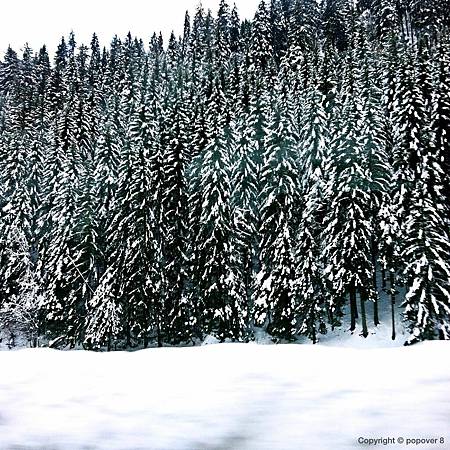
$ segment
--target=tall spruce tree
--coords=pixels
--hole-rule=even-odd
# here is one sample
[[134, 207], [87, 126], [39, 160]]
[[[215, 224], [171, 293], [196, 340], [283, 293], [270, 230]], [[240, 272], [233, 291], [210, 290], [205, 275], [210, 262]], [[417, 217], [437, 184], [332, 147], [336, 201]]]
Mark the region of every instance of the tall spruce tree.
[[[294, 225], [297, 213], [299, 184], [298, 173], [298, 164], [295, 146], [295, 133], [292, 122], [287, 114], [289, 101], [284, 102], [280, 99], [275, 106], [269, 125], [269, 131], [266, 138], [261, 177], [263, 188], [260, 201], [262, 222], [260, 231], [261, 241], [260, 247], [261, 269], [257, 276], [258, 286], [256, 290], [255, 309], [257, 323], [265, 324], [269, 332], [278, 338], [293, 339], [295, 332], [295, 321], [296, 301], [294, 283], [295, 276], [294, 249]], [[279, 96], [284, 97], [280, 88]]]
[[323, 271], [321, 236], [323, 231], [322, 224], [326, 209], [325, 199], [326, 177], [325, 173], [330, 149], [330, 136], [328, 132], [327, 115], [325, 111], [325, 97], [318, 89], [316, 83], [309, 88], [304, 101], [299, 143], [300, 159], [301, 189], [303, 200], [303, 205], [296, 244], [296, 285], [298, 301], [298, 310], [299, 332], [311, 338], [316, 344], [319, 333], [325, 333], [329, 313], [327, 288]]
[[198, 178], [195, 188], [199, 190], [201, 205], [198, 235], [193, 235], [195, 249], [193, 253], [192, 275], [199, 309], [199, 320], [204, 333], [216, 335], [221, 341], [227, 338], [237, 339], [241, 338], [244, 330], [242, 311], [243, 296], [242, 285], [235, 258], [232, 217], [231, 216], [231, 169], [230, 154], [234, 144], [234, 138], [230, 124], [227, 124], [224, 107], [225, 101], [219, 82], [216, 80], [213, 85], [212, 94], [208, 107], [208, 143], [203, 152], [192, 163], [199, 166], [195, 174]]

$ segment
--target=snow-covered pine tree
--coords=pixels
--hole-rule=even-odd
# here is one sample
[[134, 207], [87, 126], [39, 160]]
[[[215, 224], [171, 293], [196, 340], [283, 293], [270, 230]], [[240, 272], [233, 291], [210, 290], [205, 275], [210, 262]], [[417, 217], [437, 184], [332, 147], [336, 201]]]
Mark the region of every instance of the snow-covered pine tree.
[[291, 47], [298, 47], [302, 53], [313, 48], [317, 45], [318, 34], [320, 29], [320, 16], [319, 3], [315, 0], [294, 0], [291, 15], [291, 20], [289, 26], [289, 39]]
[[417, 59], [413, 49], [405, 43], [399, 48], [399, 64], [396, 82], [391, 118], [394, 124], [393, 131], [394, 146], [393, 153], [393, 168], [397, 186], [394, 195], [394, 199], [399, 213], [400, 227], [402, 227], [410, 212], [412, 205], [412, 191], [414, 181], [418, 174], [420, 162], [420, 149], [424, 147], [424, 132], [426, 125], [427, 112], [418, 76], [418, 70]]
[[329, 156], [330, 137], [328, 131], [328, 119], [325, 110], [326, 97], [320, 92], [316, 82], [311, 85], [307, 92], [302, 110], [299, 146], [300, 160], [301, 188], [303, 204], [296, 242], [296, 268], [295, 283], [298, 302], [296, 313], [298, 317], [299, 333], [308, 336], [315, 344], [318, 339], [318, 333], [326, 333], [326, 324], [330, 319], [328, 305], [327, 287], [323, 273], [322, 247], [321, 242], [323, 218], [326, 210], [326, 206], [324, 197], [326, 184], [326, 169]]
[[351, 17], [353, 6], [353, 2], [350, 0], [324, 0], [321, 4], [322, 12], [320, 21], [324, 38], [340, 51], [347, 49], [350, 39]]
[[367, 190], [370, 196], [370, 219], [372, 223], [371, 249], [370, 253], [373, 268], [371, 298], [373, 302], [374, 312], [373, 321], [376, 326], [380, 324], [379, 313], [379, 302], [377, 272], [377, 260], [380, 244], [380, 238], [379, 217], [381, 205], [388, 194], [388, 187], [389, 177], [392, 172], [387, 152], [388, 143], [385, 133], [385, 124], [383, 120], [382, 98], [381, 91], [381, 69], [377, 61], [374, 57], [374, 51], [367, 39], [368, 37], [359, 25], [358, 37], [359, 37], [357, 57], [360, 62], [360, 69], [358, 75], [356, 96], [359, 100], [362, 113], [362, 121], [363, 127], [362, 131], [365, 160], [364, 169], [367, 174], [368, 180]]
[[[214, 335], [223, 342], [226, 338], [241, 339], [244, 332], [244, 321], [242, 310], [245, 303], [241, 278], [236, 260], [233, 235], [233, 223], [231, 213], [231, 165], [230, 154], [235, 145], [235, 139], [231, 125], [226, 121], [225, 100], [219, 81], [213, 81], [212, 93], [207, 110], [207, 129], [208, 143], [202, 153], [193, 160], [190, 174], [194, 178], [191, 182], [191, 203], [193, 207], [190, 214], [201, 214], [196, 218], [191, 218], [191, 272], [193, 287], [191, 298], [198, 308], [199, 328], [199, 335], [207, 334]], [[192, 226], [196, 226], [197, 232]]]
[[112, 219], [112, 209], [118, 186], [118, 172], [120, 149], [123, 142], [121, 138], [118, 125], [114, 118], [113, 112], [112, 99], [105, 100], [104, 110], [101, 116], [100, 123], [98, 124], [99, 134], [95, 148], [93, 179], [93, 193], [95, 205], [95, 213], [97, 225], [99, 256], [103, 261], [97, 261], [100, 276], [105, 270], [111, 255], [108, 252], [109, 248], [107, 227]]
[[432, 130], [435, 135], [435, 144], [438, 150], [438, 160], [443, 161], [443, 181], [445, 201], [445, 206], [449, 220], [450, 216], [450, 138], [449, 134], [450, 126], [450, 40], [448, 32], [441, 35], [434, 57], [434, 82], [431, 106], [431, 110]]
[[87, 347], [95, 349], [104, 346], [110, 351], [113, 344], [116, 349], [116, 342], [119, 337], [122, 330], [123, 321], [122, 317], [122, 306], [118, 304], [116, 294], [114, 291], [116, 284], [114, 279], [118, 274], [110, 267], [103, 275], [91, 299], [88, 301], [87, 308], [84, 343]]
[[228, 61], [230, 54], [231, 49], [230, 46], [230, 9], [228, 4], [226, 0], [220, 0], [220, 3], [218, 12], [216, 32], [216, 37], [215, 50], [216, 54], [215, 59], [218, 65], [223, 67]]
[[144, 98], [131, 119], [127, 144], [121, 151], [119, 159], [118, 186], [113, 205], [113, 217], [109, 226], [111, 265], [114, 276], [109, 277], [114, 286], [112, 290], [120, 300], [119, 304], [123, 312], [124, 331], [127, 347], [142, 342], [145, 348], [149, 344], [152, 330], [159, 346], [164, 342], [161, 327], [162, 317], [161, 288], [163, 275], [160, 270], [160, 261], [161, 255], [160, 242], [157, 238], [159, 226], [155, 219], [153, 197], [155, 188], [151, 174], [151, 155], [154, 151], [157, 140], [155, 122], [149, 110], [149, 102]]
[[[379, 214], [379, 240], [378, 247], [379, 251], [378, 258], [381, 266], [382, 282], [382, 287], [390, 297], [391, 309], [392, 339], [396, 339], [395, 312], [398, 292], [397, 288], [400, 283], [402, 236], [400, 225], [402, 221], [402, 215], [399, 211], [396, 204], [399, 185], [396, 177], [391, 175], [388, 181], [385, 194], [382, 198]], [[384, 113], [384, 138], [387, 157], [390, 168], [389, 174], [397, 174], [394, 167], [395, 155], [394, 136], [397, 132], [395, 130], [396, 123], [395, 116], [397, 109], [397, 104], [395, 100], [397, 96], [397, 73], [399, 61], [398, 56], [398, 42], [399, 36], [386, 24], [385, 32], [382, 36], [383, 50], [379, 57], [382, 68], [382, 109]]]
[[410, 2], [411, 25], [417, 35], [416, 39], [421, 40], [425, 39], [431, 41], [436, 41], [439, 32], [443, 24], [444, 17], [440, 15], [440, 1], [436, 0], [415, 0]]
[[[404, 315], [412, 335], [407, 340], [408, 344], [428, 339], [450, 339], [450, 263], [449, 259], [450, 249], [449, 235], [444, 216], [444, 208], [442, 204], [442, 170], [436, 155], [436, 149], [432, 145], [421, 149], [422, 155], [418, 177], [415, 183], [412, 198], [412, 208], [405, 225], [405, 243], [403, 257], [406, 264], [405, 273], [408, 285], [408, 290], [403, 305], [405, 309]], [[434, 179], [433, 188], [429, 182], [430, 178]]]
[[294, 257], [295, 243], [294, 228], [299, 202], [299, 174], [296, 147], [296, 135], [290, 109], [290, 102], [280, 86], [277, 92], [278, 99], [274, 106], [265, 143], [261, 176], [261, 186], [260, 201], [261, 209], [260, 252], [261, 268], [257, 276], [257, 287], [255, 291], [255, 319], [257, 324], [264, 325], [269, 333], [276, 337], [290, 340], [294, 338], [296, 327], [295, 319], [296, 301], [294, 282], [295, 278], [295, 262]]
[[241, 48], [241, 42], [240, 38], [241, 30], [241, 22], [239, 16], [238, 10], [236, 5], [234, 4], [231, 11], [230, 20], [230, 50], [232, 54], [236, 54], [240, 52]]
[[258, 247], [257, 237], [258, 217], [258, 169], [255, 161], [257, 154], [257, 143], [252, 139], [253, 129], [248, 120], [249, 113], [248, 108], [241, 113], [236, 126], [236, 153], [232, 161], [233, 165], [232, 176], [232, 200], [236, 249], [239, 269], [243, 275], [243, 288], [245, 292], [246, 303], [244, 306], [247, 330], [251, 333], [253, 322], [252, 306], [254, 283], [256, 254]]
[[[73, 246], [71, 273], [72, 282], [78, 304], [84, 305], [81, 310], [85, 311], [98, 285], [101, 274], [102, 266], [101, 243], [99, 239], [99, 225], [97, 213], [99, 204], [96, 197], [96, 183], [94, 169], [98, 128], [92, 124], [98, 119], [99, 111], [93, 98], [97, 95], [95, 91], [96, 87], [91, 85], [91, 75], [88, 69], [95, 69], [87, 65], [87, 47], [81, 46], [77, 55], [76, 100], [74, 107], [75, 124], [74, 133], [75, 153], [80, 160], [79, 169], [79, 179], [76, 197], [76, 209], [74, 213]], [[95, 57], [95, 38], [94, 40], [94, 59]]]
[[[20, 62], [17, 53], [9, 46], [6, 50], [4, 60], [0, 68], [0, 89], [4, 102], [4, 97], [11, 93], [14, 93], [17, 88], [17, 84], [20, 70]], [[7, 105], [2, 102], [2, 109], [7, 109]]]
[[185, 15], [182, 42], [181, 56], [182, 56], [184, 64], [188, 63], [188, 59], [190, 54], [190, 49], [191, 27], [191, 20], [190, 16], [189, 11], [186, 11]]
[[250, 58], [253, 69], [262, 75], [271, 77], [271, 72], [273, 69], [273, 50], [271, 34], [270, 14], [264, 0], [261, 0], [258, 6], [252, 26], [251, 33], [250, 54]]
[[187, 289], [188, 277], [187, 268], [188, 210], [188, 189], [186, 177], [186, 168], [189, 161], [187, 128], [188, 130], [189, 115], [186, 92], [182, 91], [180, 80], [175, 79], [171, 81], [165, 114], [162, 147], [163, 173], [161, 207], [161, 236], [163, 264], [162, 269], [165, 273], [164, 300], [164, 324], [167, 331], [168, 341], [174, 343], [186, 342], [194, 336], [193, 326], [195, 312], [187, 300]]
[[193, 84], [198, 85], [203, 76], [203, 64], [206, 53], [206, 34], [205, 11], [200, 3], [197, 7], [193, 20], [191, 35], [190, 50], [191, 51], [190, 60]]
[[96, 234], [93, 224], [95, 213], [92, 201], [93, 175], [92, 171], [93, 155], [93, 144], [96, 140], [96, 132], [93, 133], [91, 112], [87, 98], [88, 75], [87, 68], [87, 49], [82, 45], [77, 53], [74, 35], [71, 34], [67, 49], [67, 62], [63, 69], [61, 82], [67, 96], [67, 102], [62, 110], [54, 110], [54, 142], [50, 157], [52, 163], [46, 175], [51, 189], [47, 190], [44, 205], [44, 211], [41, 223], [42, 231], [49, 223], [51, 231], [42, 242], [43, 269], [48, 295], [44, 309], [51, 332], [56, 333], [72, 346], [83, 339], [86, 304], [95, 289], [98, 280], [96, 262], [97, 249], [96, 242]]
[[331, 310], [335, 318], [341, 317], [344, 298], [348, 294], [350, 298], [351, 332], [356, 328], [357, 308], [357, 293], [360, 297], [362, 332], [364, 337], [368, 336], [365, 308], [366, 299], [373, 298], [372, 278], [374, 271], [371, 255], [371, 239], [373, 231], [373, 225], [370, 219], [371, 199], [369, 189], [370, 176], [366, 167], [367, 161], [366, 147], [363, 137], [363, 125], [361, 113], [358, 109], [354, 95], [354, 61], [350, 54], [346, 62], [347, 76], [341, 93], [342, 97], [337, 112], [338, 116], [335, 125], [329, 169], [331, 174], [327, 194], [330, 210], [325, 220], [324, 239], [324, 259], [327, 266], [324, 272], [332, 284], [332, 293]]
[[5, 84], [3, 89], [6, 112], [3, 118], [4, 129], [0, 136], [1, 157], [0, 162], [1, 207], [0, 212], [0, 304], [3, 296], [7, 301], [8, 296], [15, 293], [19, 288], [17, 284], [24, 270], [23, 263], [27, 259], [22, 256], [15, 260], [14, 255], [22, 255], [23, 251], [19, 252], [14, 251], [15, 236], [19, 234], [25, 240], [30, 260], [36, 269], [37, 261], [37, 219], [42, 169], [42, 143], [40, 139], [40, 129], [38, 110], [39, 100], [36, 70], [31, 49], [26, 45], [20, 62], [16, 59], [12, 50], [8, 52], [2, 74]]
[[289, 44], [288, 36], [289, 34], [289, 18], [287, 12], [283, 8], [282, 2], [279, 0], [271, 0], [269, 9], [271, 30], [271, 44], [273, 49], [273, 53], [276, 64], [279, 65], [288, 48]]

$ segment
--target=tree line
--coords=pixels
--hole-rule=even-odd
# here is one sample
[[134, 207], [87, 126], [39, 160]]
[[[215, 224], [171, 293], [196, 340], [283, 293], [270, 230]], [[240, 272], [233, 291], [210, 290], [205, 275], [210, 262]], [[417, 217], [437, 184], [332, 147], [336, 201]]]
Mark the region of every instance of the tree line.
[[[125, 348], [194, 342], [208, 335], [238, 341], [252, 340], [255, 327], [262, 327], [276, 339], [294, 340], [302, 334], [315, 342], [328, 330], [341, 326], [344, 312], [349, 310], [352, 332], [359, 320], [365, 337], [370, 323], [378, 325], [380, 292], [388, 293], [393, 311], [400, 305], [411, 336], [407, 342], [450, 338], [450, 242], [449, 238], [450, 162], [450, 6], [448, 0], [274, 0], [260, 2], [253, 20], [240, 20], [237, 8], [221, 0], [216, 16], [199, 5], [192, 17], [186, 12], [183, 36], [172, 34], [167, 44], [155, 33], [148, 44], [130, 34], [124, 38], [114, 37], [108, 48], [102, 48], [95, 34], [89, 46], [78, 45], [74, 34], [61, 40], [52, 62], [45, 46], [35, 53], [27, 44], [19, 55], [9, 47], [0, 66], [0, 320], [4, 328], [23, 331], [34, 343], [43, 336], [55, 346], [83, 344], [87, 348]], [[365, 311], [371, 301], [373, 316]]]

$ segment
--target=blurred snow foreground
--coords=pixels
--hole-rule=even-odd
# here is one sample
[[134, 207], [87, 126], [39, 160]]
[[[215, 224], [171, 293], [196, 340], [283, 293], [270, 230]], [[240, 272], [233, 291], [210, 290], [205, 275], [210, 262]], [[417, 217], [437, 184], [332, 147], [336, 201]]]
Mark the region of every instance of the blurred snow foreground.
[[[417, 448], [450, 448], [450, 347], [448, 343], [434, 341], [407, 347], [369, 349], [303, 345], [222, 344], [190, 348], [163, 348], [133, 352], [99, 353], [42, 349], [28, 349], [0, 353], [0, 449], [109, 449], [168, 449], [234, 449], [344, 449], [370, 447], [357, 442], [361, 438], [445, 438], [445, 444], [410, 446]], [[392, 445], [397, 450], [407, 445]], [[376, 447], [391, 448], [380, 444]]]

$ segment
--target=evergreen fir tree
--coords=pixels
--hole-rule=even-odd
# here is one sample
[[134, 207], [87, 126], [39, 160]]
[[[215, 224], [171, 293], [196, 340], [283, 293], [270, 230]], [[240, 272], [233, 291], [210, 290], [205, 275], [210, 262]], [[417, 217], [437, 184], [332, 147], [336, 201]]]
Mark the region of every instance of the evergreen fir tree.
[[324, 109], [325, 97], [318, 91], [317, 86], [312, 86], [308, 91], [303, 109], [304, 113], [301, 121], [300, 140], [300, 170], [302, 182], [301, 190], [304, 204], [301, 217], [297, 239], [296, 258], [297, 264], [295, 284], [297, 288], [299, 332], [311, 338], [315, 344], [318, 339], [318, 333], [325, 333], [328, 313], [328, 304], [327, 288], [323, 273], [322, 248], [321, 244], [322, 224], [326, 208], [324, 194], [326, 183], [326, 177], [325, 172], [329, 155], [330, 137], [327, 130], [327, 117]]
[[195, 289], [192, 300], [196, 302], [199, 312], [199, 324], [203, 333], [216, 335], [221, 341], [227, 338], [237, 339], [241, 338], [244, 330], [242, 311], [243, 297], [241, 279], [236, 267], [231, 210], [231, 190], [230, 179], [231, 173], [230, 154], [234, 139], [230, 125], [226, 123], [223, 106], [225, 101], [217, 80], [213, 87], [212, 96], [208, 110], [208, 143], [204, 151], [192, 163], [199, 166], [193, 175], [199, 178], [193, 186], [198, 191], [201, 204], [200, 216], [198, 220], [198, 232], [192, 233], [194, 249], [192, 253], [192, 278]]
[[279, 103], [275, 108], [269, 127], [269, 133], [266, 139], [261, 179], [264, 187], [261, 193], [261, 204], [262, 228], [260, 232], [261, 238], [261, 269], [257, 277], [258, 287], [256, 291], [255, 310], [257, 323], [267, 324], [268, 332], [279, 338], [292, 339], [295, 333], [295, 309], [296, 311], [294, 281], [295, 277], [294, 250], [294, 237], [293, 228], [295, 216], [295, 211], [298, 206], [298, 168], [295, 149], [295, 134], [292, 128], [292, 124], [284, 114]]
[[423, 155], [420, 178], [416, 182], [413, 194], [413, 205], [411, 213], [406, 222], [404, 256], [406, 262], [405, 273], [408, 283], [409, 289], [403, 304], [405, 308], [405, 318], [408, 322], [411, 333], [407, 343], [412, 343], [427, 339], [450, 339], [450, 291], [448, 282], [450, 273], [449, 259], [450, 243], [442, 212], [442, 206], [435, 202], [435, 196], [431, 193], [427, 179], [431, 176], [437, 178], [438, 183], [433, 187], [441, 198], [442, 185], [440, 179], [441, 174], [436, 163], [430, 165], [429, 159], [435, 158], [432, 148]]
[[[371, 281], [374, 271], [371, 255], [371, 239], [373, 228], [370, 218], [369, 174], [366, 168], [366, 154], [361, 131], [362, 122], [354, 99], [350, 94], [343, 101], [341, 116], [336, 126], [330, 165], [331, 176], [328, 193], [330, 205], [329, 215], [326, 219], [324, 234], [325, 247], [324, 256], [327, 266], [324, 273], [332, 283], [332, 295], [331, 310], [336, 318], [342, 315], [341, 309], [344, 296], [348, 294], [350, 298], [351, 324], [351, 331], [355, 330], [357, 313], [357, 292], [360, 296], [362, 331], [364, 337], [368, 335], [365, 311], [365, 302], [374, 295]], [[352, 82], [350, 77], [349, 85], [347, 89], [351, 89]]]

